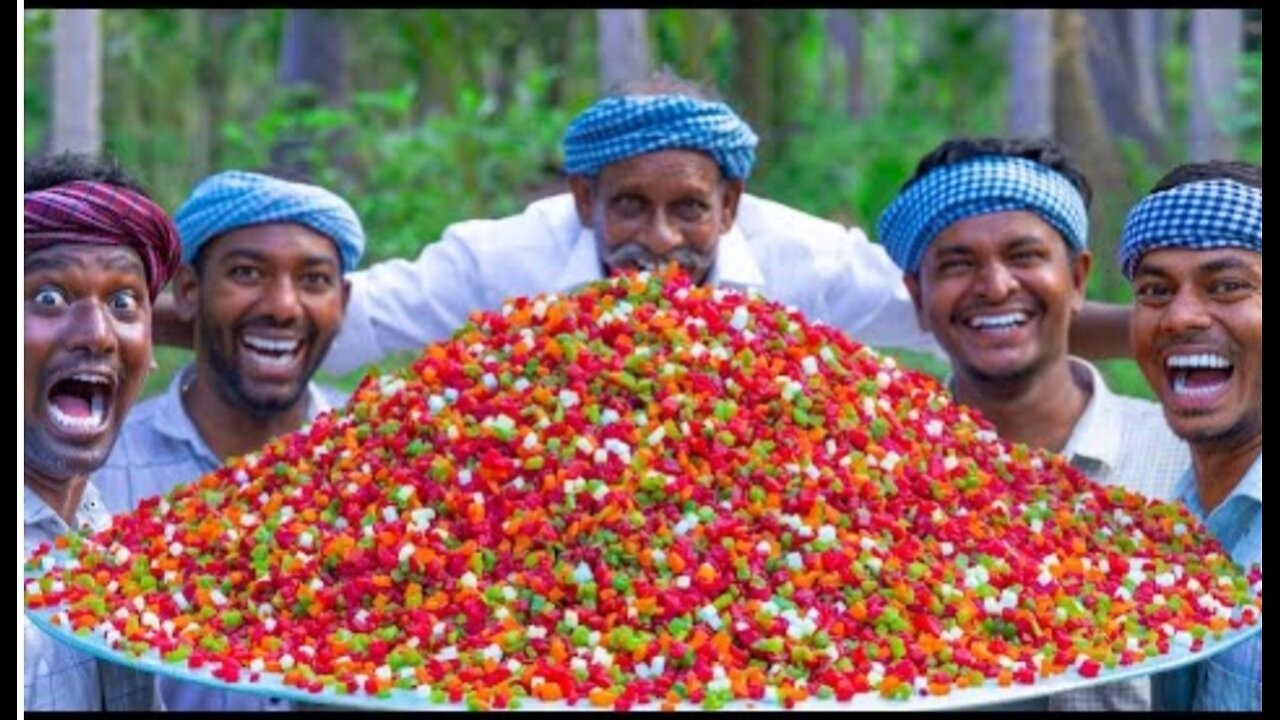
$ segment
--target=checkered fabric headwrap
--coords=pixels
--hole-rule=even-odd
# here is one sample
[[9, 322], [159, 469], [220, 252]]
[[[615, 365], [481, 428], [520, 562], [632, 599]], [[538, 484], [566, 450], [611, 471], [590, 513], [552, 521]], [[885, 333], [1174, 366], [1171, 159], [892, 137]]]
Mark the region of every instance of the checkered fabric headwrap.
[[1262, 191], [1226, 178], [1184, 184], [1146, 197], [1130, 211], [1123, 229], [1118, 259], [1125, 276], [1131, 280], [1142, 256], [1154, 249], [1173, 247], [1196, 249], [1239, 248], [1262, 253]]
[[205, 243], [231, 230], [258, 224], [288, 222], [303, 225], [331, 239], [338, 249], [344, 273], [357, 267], [365, 246], [365, 236], [360, 220], [352, 207], [345, 200], [329, 190], [313, 185], [286, 181], [263, 174], [240, 171], [226, 171], [209, 177], [199, 183], [176, 213], [175, 218], [182, 243], [182, 262], [191, 262]]
[[24, 253], [34, 252], [59, 243], [75, 243], [128, 246], [139, 254], [147, 274], [149, 296], [154, 300], [177, 269], [179, 262], [179, 243], [177, 231], [165, 211], [143, 195], [124, 187], [93, 181], [73, 181], [24, 194]]
[[680, 95], [654, 95], [650, 96], [615, 96], [602, 99], [584, 111], [570, 124], [564, 140], [565, 172], [571, 175], [595, 175], [606, 165], [649, 152], [671, 149], [688, 149], [701, 151], [711, 156], [728, 179], [745, 179], [753, 167], [758, 138], [747, 124], [724, 103], [703, 101]]
[[917, 180], [898, 196], [881, 217], [878, 226], [879, 239], [897, 265], [910, 274], [917, 273], [928, 244], [951, 224], [970, 217], [1006, 211], [1028, 211], [1036, 214], [1060, 233], [1069, 246], [1082, 250], [1087, 246], [1088, 215], [1082, 196], [1066, 177], [1048, 167], [1027, 159], [1000, 155], [990, 155], [935, 169]]

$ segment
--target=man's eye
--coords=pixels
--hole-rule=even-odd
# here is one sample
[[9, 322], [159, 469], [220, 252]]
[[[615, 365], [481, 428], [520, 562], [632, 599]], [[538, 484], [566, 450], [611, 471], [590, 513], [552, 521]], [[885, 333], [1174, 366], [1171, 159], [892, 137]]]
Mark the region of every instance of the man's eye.
[[60, 289], [47, 287], [38, 289], [31, 299], [38, 306], [50, 308], [62, 306], [68, 304], [65, 295]]
[[132, 312], [138, 309], [140, 303], [137, 295], [132, 290], [125, 290], [113, 294], [110, 300], [110, 306], [113, 311], [120, 312]]

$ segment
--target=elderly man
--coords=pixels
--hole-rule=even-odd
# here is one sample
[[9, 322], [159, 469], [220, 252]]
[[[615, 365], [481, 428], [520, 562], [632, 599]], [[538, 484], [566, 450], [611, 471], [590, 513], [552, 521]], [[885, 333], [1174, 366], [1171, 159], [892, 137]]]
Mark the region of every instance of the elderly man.
[[[152, 360], [151, 304], [178, 265], [178, 237], [169, 218], [118, 167], [79, 156], [63, 155], [26, 164], [24, 182], [24, 281], [23, 285], [24, 349], [24, 554], [76, 529], [103, 530], [111, 521], [90, 474], [106, 460], [128, 410], [138, 396]], [[121, 710], [158, 708], [154, 678], [97, 661], [46, 636], [24, 617], [24, 710]]]
[[[951, 386], [957, 400], [981, 410], [1005, 439], [1062, 454], [1075, 466], [1098, 483], [1123, 485], [1151, 496], [1169, 496], [1172, 475], [1188, 462], [1188, 450], [1163, 421], [1158, 404], [1114, 395], [1094, 366], [1068, 354], [1069, 324], [1082, 307], [1091, 258], [1087, 245], [1090, 186], [1054, 142], [986, 138], [948, 140], [927, 155], [879, 222], [880, 239], [902, 271], [923, 328], [931, 330], [950, 357], [953, 373]], [[1151, 708], [1149, 682], [1142, 679], [1050, 697], [1047, 709], [1140, 710]]]
[[[1192, 461], [1175, 486], [1175, 495], [1202, 521], [1236, 563], [1247, 571], [1254, 592], [1261, 593], [1262, 537], [1262, 166], [1243, 163], [1209, 162], [1181, 166], [1165, 176], [1129, 214], [1122, 237], [1119, 260], [1134, 289], [1132, 340], [1138, 363], [1161, 403], [1170, 426], [1190, 444]], [[1193, 666], [1155, 680], [1157, 709], [1262, 711], [1262, 634]]]
[[[132, 412], [108, 461], [96, 476], [111, 511], [131, 510], [145, 497], [166, 494], [174, 487], [217, 469], [225, 458], [256, 450], [277, 436], [296, 430], [330, 406], [330, 399], [310, 381], [342, 321], [348, 290], [345, 274], [357, 264], [365, 246], [361, 222], [347, 202], [326, 189], [254, 173], [233, 171], [217, 174], [200, 183], [176, 214], [184, 261], [173, 281], [178, 313], [195, 324], [195, 361], [176, 375], [165, 394], [141, 404]], [[167, 707], [180, 710], [286, 710], [284, 702], [165, 679], [159, 682]]]
[[[570, 192], [534, 202], [521, 214], [497, 220], [474, 220], [449, 226], [441, 240], [426, 247], [416, 260], [391, 260], [353, 274], [348, 317], [323, 367], [343, 373], [398, 351], [413, 350], [449, 336], [475, 310], [498, 309], [506, 297], [572, 290], [623, 268], [649, 268], [676, 260], [697, 281], [738, 289], [755, 288], [771, 299], [796, 306], [808, 316], [839, 327], [866, 344], [936, 351], [932, 339], [915, 325], [909, 296], [884, 249], [868, 242], [864, 234], [743, 192], [755, 159], [756, 135], [727, 105], [711, 100], [705, 91], [669, 75], [660, 74], [592, 105], [572, 122], [565, 137], [565, 166]], [[1088, 319], [1102, 355], [1127, 353], [1127, 314], [1100, 309]], [[166, 325], [164, 339], [181, 342], [182, 332]]]

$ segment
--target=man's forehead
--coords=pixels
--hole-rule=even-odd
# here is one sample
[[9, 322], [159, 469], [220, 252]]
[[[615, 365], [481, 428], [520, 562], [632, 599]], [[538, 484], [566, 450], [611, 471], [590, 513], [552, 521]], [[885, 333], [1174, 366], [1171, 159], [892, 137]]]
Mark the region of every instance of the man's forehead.
[[1232, 269], [1254, 271], [1261, 277], [1262, 265], [1262, 253], [1233, 247], [1219, 248], [1202, 248], [1178, 246], [1160, 248], [1149, 251], [1140, 259], [1136, 269], [1136, 275], [1189, 276], [1200, 274], [1208, 274]]
[[124, 245], [68, 242], [50, 245], [24, 254], [24, 273], [51, 272], [74, 270], [83, 270], [93, 265], [119, 270], [135, 272], [145, 276], [146, 269], [137, 251]]
[[337, 243], [334, 239], [304, 224], [291, 222], [270, 222], [243, 226], [232, 229], [210, 241], [205, 249], [209, 257], [250, 256], [263, 260], [283, 260], [340, 264], [340, 255]]
[[721, 175], [720, 168], [712, 157], [698, 150], [688, 149], [666, 149], [640, 154], [608, 164], [600, 171], [599, 178], [615, 182], [635, 179], [650, 174], [654, 174], [710, 178], [719, 179]]
[[926, 250], [932, 254], [960, 252], [982, 248], [1004, 249], [1025, 245], [1039, 245], [1051, 242], [1064, 242], [1060, 232], [1032, 211], [1013, 210], [970, 216], [950, 224], [935, 237]]

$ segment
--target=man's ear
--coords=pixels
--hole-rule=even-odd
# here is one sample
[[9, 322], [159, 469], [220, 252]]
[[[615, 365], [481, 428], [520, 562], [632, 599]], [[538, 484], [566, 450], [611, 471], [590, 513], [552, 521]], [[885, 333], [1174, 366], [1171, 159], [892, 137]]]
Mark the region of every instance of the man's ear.
[[200, 278], [194, 266], [184, 263], [178, 269], [171, 283], [175, 314], [183, 323], [193, 323], [199, 309], [199, 294]]
[[595, 183], [593, 179], [583, 175], [571, 175], [568, 179], [571, 193], [574, 199], [575, 206], [581, 226], [593, 229], [593, 210], [595, 199], [594, 187]]
[[729, 232], [735, 223], [741, 198], [745, 190], [745, 183], [742, 179], [724, 180], [722, 199], [721, 234]]
[[926, 332], [932, 332], [927, 319], [927, 315], [923, 311], [922, 291], [920, 285], [918, 275], [907, 273], [903, 274], [903, 281], [911, 297], [916, 313], [917, 321], [920, 329]]
[[1088, 276], [1092, 265], [1092, 256], [1090, 251], [1085, 250], [1078, 253], [1071, 261], [1072, 280], [1074, 291], [1071, 302], [1071, 310], [1075, 315], [1083, 310], [1086, 300]]
[[342, 279], [342, 305], [344, 317], [347, 309], [351, 294], [351, 287], [352, 287], [350, 279], [344, 276]]

